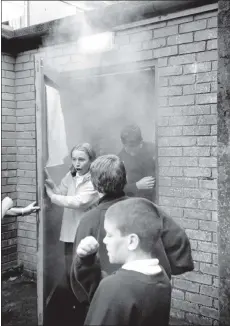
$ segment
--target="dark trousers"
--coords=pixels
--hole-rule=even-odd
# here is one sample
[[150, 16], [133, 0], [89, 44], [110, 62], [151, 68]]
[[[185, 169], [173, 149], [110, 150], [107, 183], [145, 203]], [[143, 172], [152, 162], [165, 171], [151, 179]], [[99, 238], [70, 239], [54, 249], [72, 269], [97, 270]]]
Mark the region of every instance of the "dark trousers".
[[64, 276], [62, 281], [58, 285], [55, 290], [46, 308], [44, 318], [44, 326], [83, 326], [84, 322], [87, 312], [88, 307], [82, 304], [80, 304], [69, 287], [66, 283], [66, 277]]
[[78, 301], [71, 290], [69, 277], [73, 254], [73, 243], [69, 243], [65, 242], [64, 245], [65, 267], [65, 271], [63, 277], [58, 285], [55, 290], [46, 308], [45, 313], [44, 320], [45, 318], [44, 326], [83, 326], [88, 307], [81, 304]]
[[73, 256], [73, 243], [69, 242], [65, 242], [64, 244], [64, 248], [65, 264], [65, 270], [67, 277], [68, 278], [69, 278], [71, 265], [72, 264]]

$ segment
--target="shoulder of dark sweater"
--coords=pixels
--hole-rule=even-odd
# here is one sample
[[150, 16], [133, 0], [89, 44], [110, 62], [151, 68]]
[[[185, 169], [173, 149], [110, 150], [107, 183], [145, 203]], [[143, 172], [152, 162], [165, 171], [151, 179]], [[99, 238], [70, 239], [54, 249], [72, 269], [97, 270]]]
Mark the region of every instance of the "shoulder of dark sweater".
[[175, 220], [159, 206], [155, 204], [154, 204], [158, 211], [161, 218], [162, 218], [163, 224], [163, 230], [165, 231], [169, 229], [172, 231], [173, 230], [177, 230], [177, 231], [181, 230], [185, 231], [174, 221]]
[[99, 204], [97, 207], [102, 211], [103, 210], [107, 210], [110, 206], [119, 201], [123, 200], [128, 199], [124, 192], [119, 193], [121, 194], [111, 195], [106, 195], [100, 199]]
[[101, 282], [101, 287], [107, 288], [109, 292], [109, 288], [114, 290], [115, 291], [120, 290], [122, 286], [122, 284], [127, 285], [126, 286], [130, 284], [132, 289], [134, 284], [138, 285], [139, 284], [146, 284], [146, 286], [150, 285], [151, 284], [165, 284], [166, 286], [170, 286], [170, 281], [166, 273], [163, 268], [161, 272], [157, 274], [153, 275], [148, 275], [138, 272], [132, 270], [128, 270], [121, 268], [118, 270], [110, 275], [105, 277]]
[[174, 221], [175, 220], [159, 206], [155, 204], [154, 205], [158, 211], [159, 215], [159, 216], [162, 220], [162, 239], [164, 243], [165, 248], [167, 251], [168, 236], [177, 238], [179, 235], [184, 237], [185, 236], [186, 238], [186, 234], [183, 228]]
[[80, 229], [89, 228], [93, 228], [94, 226], [96, 227], [98, 223], [98, 219], [100, 218], [101, 210], [99, 206], [96, 206], [87, 212], [83, 215], [81, 220], [79, 226]]
[[105, 196], [100, 199], [98, 206], [95, 207], [90, 210], [84, 214], [81, 220], [79, 225], [79, 229], [93, 229], [98, 226], [99, 221], [101, 216], [104, 215], [104, 211], [105, 211], [112, 205], [118, 201], [127, 199], [128, 197], [123, 193], [119, 194], [121, 195], [113, 196]]
[[117, 272], [102, 279], [99, 285], [97, 294], [103, 296], [103, 301], [111, 304], [119, 302], [123, 302], [123, 305], [132, 305], [134, 299], [135, 303], [137, 296], [145, 294], [146, 295], [151, 294], [151, 298], [156, 298], [160, 295], [170, 294], [171, 289], [171, 285], [170, 281], [165, 272], [161, 272], [157, 275], [146, 275], [135, 271], [125, 270], [121, 268]]

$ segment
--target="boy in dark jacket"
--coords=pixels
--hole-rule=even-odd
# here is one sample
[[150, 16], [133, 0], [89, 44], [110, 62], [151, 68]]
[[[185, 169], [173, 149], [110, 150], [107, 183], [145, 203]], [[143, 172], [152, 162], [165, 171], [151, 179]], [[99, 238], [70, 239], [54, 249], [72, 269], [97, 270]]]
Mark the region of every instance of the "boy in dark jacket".
[[[76, 255], [76, 249], [82, 239], [88, 236], [92, 236], [97, 239], [99, 244], [98, 255], [100, 259], [100, 268], [109, 275], [121, 268], [121, 264], [110, 263], [105, 244], [102, 242], [105, 237], [104, 223], [105, 213], [109, 207], [118, 202], [122, 202], [128, 199], [123, 191], [126, 184], [126, 171], [123, 163], [116, 155], [106, 155], [98, 158], [93, 162], [90, 169], [91, 179], [96, 190], [102, 195], [98, 206], [84, 214], [77, 231], [74, 248], [74, 258], [71, 270], [71, 290], [66, 282], [60, 283], [51, 300], [47, 311], [46, 322], [46, 326], [61, 325], [76, 326], [81, 325], [85, 317], [88, 306], [96, 290], [101, 278], [101, 273], [99, 267], [95, 264], [93, 268], [88, 268], [92, 262], [90, 257], [82, 264]], [[181, 274], [190, 271], [194, 269], [189, 240], [184, 230], [179, 226], [158, 207], [152, 203], [152, 204], [158, 212], [162, 224], [161, 237], [154, 246], [155, 255], [165, 270], [169, 278], [173, 275]]]
[[[116, 155], [107, 155], [97, 158], [92, 164], [90, 170], [92, 182], [95, 188], [102, 195], [98, 206], [85, 213], [79, 225], [75, 239], [74, 254], [74, 258], [71, 271], [71, 277], [72, 291], [70, 291], [67, 283], [59, 284], [49, 304], [46, 315], [46, 325], [51, 326], [65, 325], [72, 326], [82, 325], [89, 304], [101, 278], [101, 273], [98, 268], [89, 269], [83, 265], [79, 261], [76, 255], [76, 249], [82, 239], [88, 236], [92, 236], [97, 239], [99, 246], [98, 253], [101, 269], [110, 275], [121, 267], [121, 264], [111, 264], [108, 257], [106, 247], [103, 241], [105, 237], [104, 222], [105, 214], [108, 208], [114, 204], [128, 199], [123, 190], [126, 184], [126, 171], [123, 163]], [[189, 240], [184, 230], [179, 226], [158, 207], [152, 203], [158, 212], [162, 223], [161, 237], [154, 247], [156, 256], [165, 270], [168, 276], [181, 274], [190, 271], [194, 268]], [[90, 258], [86, 263], [91, 264]]]
[[[110, 275], [122, 266], [118, 263], [110, 263], [106, 248], [103, 240], [105, 237], [104, 220], [107, 209], [114, 204], [129, 199], [125, 195], [123, 191], [126, 181], [126, 171], [123, 163], [116, 155], [105, 155], [96, 159], [92, 164], [90, 170], [92, 183], [97, 191], [102, 194], [99, 205], [86, 213], [81, 220], [77, 231], [74, 248], [74, 257], [71, 270], [71, 281], [72, 289], [79, 303], [85, 308], [91, 300], [101, 276], [97, 268], [89, 269], [87, 265], [92, 263], [90, 258], [88, 262], [87, 258], [83, 265], [76, 255], [76, 249], [83, 238], [90, 236], [96, 238], [99, 244], [98, 253], [97, 255], [100, 260], [100, 266], [102, 270], [106, 275]], [[154, 253], [160, 264], [166, 272], [169, 278], [173, 275], [178, 275], [193, 270], [194, 267], [191, 252], [190, 242], [184, 230], [179, 226], [158, 207], [152, 203], [158, 213], [161, 223], [161, 235], [158, 241], [154, 245]]]
[[134, 124], [132, 125], [128, 125], [123, 128], [121, 132], [121, 141], [123, 145], [123, 148], [118, 155], [123, 162], [125, 166], [127, 177], [127, 183], [124, 189], [127, 196], [134, 197], [142, 197], [150, 200], [155, 202], [156, 196], [155, 184], [156, 178], [155, 155], [154, 144], [152, 143], [143, 141], [142, 135], [139, 126]]
[[[116, 155], [103, 155], [105, 156], [98, 157], [92, 164], [90, 169], [91, 179], [95, 188], [102, 196], [97, 207], [85, 213], [79, 225], [75, 239], [74, 250], [74, 255], [75, 257], [77, 247], [82, 239], [88, 236], [93, 236], [99, 243], [99, 250], [98, 252], [102, 269], [104, 271], [108, 274], [110, 274], [117, 270], [120, 266], [119, 264], [111, 264], [109, 261], [106, 248], [103, 240], [105, 236], [104, 223], [104, 217], [107, 209], [112, 205], [119, 201], [129, 199], [125, 195], [123, 191], [126, 184], [126, 171], [123, 163]], [[156, 257], [159, 259], [160, 263], [164, 268], [170, 279], [172, 275], [178, 275], [193, 270], [194, 266], [191, 254], [190, 242], [184, 230], [179, 226], [158, 207], [154, 203], [162, 222], [162, 229], [161, 236], [158, 242], [155, 246]]]
[[[159, 264], [159, 260], [156, 258], [155, 247], [161, 237], [162, 221], [155, 206], [150, 201], [140, 198], [130, 198], [130, 199], [118, 202], [110, 207], [105, 214], [104, 228], [107, 233], [103, 241], [107, 248], [110, 263], [122, 264], [122, 267], [115, 273], [105, 278], [101, 281], [91, 302], [87, 316], [85, 321], [85, 325], [99, 325], [154, 326], [168, 326], [170, 309], [171, 295], [171, 285], [168, 277], [164, 270]], [[78, 259], [88, 261], [84, 267], [98, 270], [98, 265], [94, 265], [95, 255], [99, 245], [94, 237], [87, 237], [80, 242], [77, 251]]]

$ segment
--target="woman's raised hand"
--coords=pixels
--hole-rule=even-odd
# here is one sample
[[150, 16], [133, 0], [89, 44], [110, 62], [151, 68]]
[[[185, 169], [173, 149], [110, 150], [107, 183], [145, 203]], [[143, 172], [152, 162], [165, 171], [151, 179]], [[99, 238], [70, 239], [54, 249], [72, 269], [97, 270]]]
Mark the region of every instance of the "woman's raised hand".
[[44, 168], [45, 175], [46, 181], [45, 179], [45, 184], [47, 185], [52, 189], [54, 189], [56, 186], [49, 173], [47, 169], [48, 168]]
[[51, 198], [54, 193], [53, 189], [47, 184], [45, 184], [46, 192], [49, 198], [50, 197]]
[[45, 181], [45, 185], [46, 185], [52, 189], [56, 188], [55, 187], [55, 184], [52, 179], [46, 179]]

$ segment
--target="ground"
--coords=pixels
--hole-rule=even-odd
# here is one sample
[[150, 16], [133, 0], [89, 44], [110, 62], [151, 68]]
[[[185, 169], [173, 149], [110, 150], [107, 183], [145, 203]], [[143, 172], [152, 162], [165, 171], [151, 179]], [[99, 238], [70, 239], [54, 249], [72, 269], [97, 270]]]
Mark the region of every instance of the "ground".
[[37, 290], [36, 283], [34, 280], [21, 275], [16, 278], [12, 278], [3, 279], [2, 282], [2, 326], [37, 326]]
[[[37, 326], [37, 288], [35, 280], [22, 275], [16, 277], [9, 277], [2, 280], [2, 326]], [[184, 323], [176, 319], [172, 318], [170, 324], [171, 326], [175, 326], [184, 325]]]

